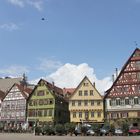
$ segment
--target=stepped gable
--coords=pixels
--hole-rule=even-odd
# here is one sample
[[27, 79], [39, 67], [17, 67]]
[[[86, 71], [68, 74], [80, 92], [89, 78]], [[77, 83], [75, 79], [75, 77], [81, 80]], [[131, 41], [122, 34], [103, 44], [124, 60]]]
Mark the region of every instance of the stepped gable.
[[134, 96], [138, 96], [140, 95], [139, 90], [140, 92], [140, 49], [138, 48], [136, 48], [132, 54], [122, 68], [122, 71], [121, 69], [120, 73], [114, 82], [110, 89], [109, 88], [106, 92], [105, 98], [108, 97], [112, 98], [115, 97], [123, 97], [127, 96], [130, 97]]

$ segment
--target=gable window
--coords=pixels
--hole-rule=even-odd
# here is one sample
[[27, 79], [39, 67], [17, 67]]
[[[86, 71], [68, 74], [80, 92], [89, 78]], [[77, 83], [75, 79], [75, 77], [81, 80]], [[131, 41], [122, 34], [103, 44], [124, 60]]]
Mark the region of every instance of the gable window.
[[88, 91], [86, 89], [84, 92], [84, 96], [88, 96]]
[[79, 96], [82, 96], [82, 90], [79, 90]]
[[37, 92], [37, 96], [44, 96], [45, 94], [43, 90], [41, 90]]
[[88, 86], [88, 83], [83, 83], [83, 86]]
[[90, 96], [93, 96], [93, 90], [90, 90]]

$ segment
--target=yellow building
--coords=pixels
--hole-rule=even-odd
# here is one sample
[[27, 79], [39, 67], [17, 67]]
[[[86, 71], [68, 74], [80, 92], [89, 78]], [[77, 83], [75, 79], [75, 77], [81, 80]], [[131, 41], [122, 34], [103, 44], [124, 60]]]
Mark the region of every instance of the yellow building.
[[69, 98], [69, 102], [70, 120], [72, 122], [90, 122], [90, 123], [94, 122], [98, 122], [100, 123], [104, 121], [103, 101], [103, 97], [100, 94], [95, 87], [95, 84], [92, 84], [88, 78], [86, 75], [75, 90], [71, 97]]

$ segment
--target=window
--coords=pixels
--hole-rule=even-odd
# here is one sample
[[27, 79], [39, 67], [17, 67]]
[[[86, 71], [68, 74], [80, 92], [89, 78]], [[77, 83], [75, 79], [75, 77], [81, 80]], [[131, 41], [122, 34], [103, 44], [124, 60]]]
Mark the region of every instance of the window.
[[100, 106], [101, 104], [101, 102], [99, 101], [97, 101], [97, 105]]
[[43, 99], [40, 99], [39, 101], [39, 105], [43, 105]]
[[116, 99], [116, 105], [119, 106], [120, 104], [120, 99]]
[[89, 118], [89, 112], [87, 110], [85, 113], [85, 119], [88, 120]]
[[88, 100], [85, 100], [84, 102], [84, 106], [88, 106]]
[[40, 90], [42, 91], [38, 91], [37, 94], [37, 96], [44, 96], [45, 95], [44, 91]]
[[44, 99], [44, 105], [47, 105], [48, 103], [48, 99]]
[[88, 86], [88, 83], [83, 83], [83, 86]]
[[78, 101], [78, 106], [81, 106], [81, 100]]
[[129, 105], [129, 98], [125, 98], [125, 105]]
[[82, 118], [82, 112], [79, 112], [79, 118]]
[[125, 105], [125, 100], [124, 99], [120, 99], [120, 105], [123, 105], [121, 106]]
[[101, 117], [101, 112], [97, 112], [97, 116], [100, 117]]
[[112, 106], [112, 102], [113, 101], [109, 100], [109, 105]]
[[38, 116], [41, 117], [42, 115], [42, 110], [38, 110]]
[[134, 97], [134, 104], [139, 104], [138, 97]]
[[79, 96], [82, 96], [82, 90], [79, 90]]
[[47, 114], [48, 110], [44, 110], [44, 116], [47, 116], [48, 112]]
[[86, 89], [84, 92], [84, 96], [88, 96], [88, 91]]
[[91, 100], [91, 106], [94, 106], [94, 100]]
[[72, 101], [72, 106], [75, 106], [75, 101]]
[[49, 109], [48, 116], [52, 116], [52, 109]]
[[90, 90], [90, 96], [93, 96], [93, 90]]
[[133, 98], [130, 98], [129, 100], [129, 104], [132, 105], [134, 104], [134, 102]]
[[73, 112], [73, 118], [76, 118], [76, 112]]
[[91, 114], [91, 118], [94, 118], [94, 114], [95, 114], [92, 110]]

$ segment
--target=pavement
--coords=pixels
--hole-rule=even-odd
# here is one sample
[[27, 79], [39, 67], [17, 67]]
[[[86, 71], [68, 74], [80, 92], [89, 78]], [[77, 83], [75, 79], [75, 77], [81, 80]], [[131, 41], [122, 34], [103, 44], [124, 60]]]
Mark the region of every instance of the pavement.
[[5, 133], [0, 133], [0, 140], [86, 140], [84, 139], [93, 140], [140, 140], [140, 136], [76, 136], [72, 135], [74, 136], [68, 136], [70, 135], [66, 136], [36, 136], [32, 134], [21, 134]]

